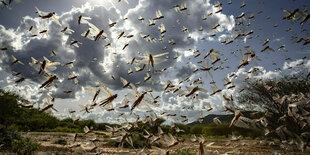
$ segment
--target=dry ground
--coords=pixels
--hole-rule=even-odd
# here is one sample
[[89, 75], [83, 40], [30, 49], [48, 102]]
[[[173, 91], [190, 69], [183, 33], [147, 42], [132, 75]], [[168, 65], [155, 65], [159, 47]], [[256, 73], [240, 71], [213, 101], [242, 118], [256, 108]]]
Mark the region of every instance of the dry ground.
[[[50, 154], [95, 154], [100, 152], [102, 154], [137, 154], [142, 149], [135, 149], [121, 148], [111, 147], [106, 143], [109, 139], [108, 133], [104, 132], [99, 132], [91, 133], [86, 135], [82, 134], [83, 133], [79, 134], [75, 143], [73, 143], [73, 134], [69, 133], [38, 132], [30, 132], [21, 134], [25, 137], [28, 137], [41, 145], [40, 150], [37, 154], [43, 154], [41, 155]], [[207, 139], [207, 143], [216, 142], [211, 146], [206, 148], [210, 154], [257, 154], [261, 155], [274, 154], [310, 154], [310, 149], [303, 153], [290, 150], [283, 148], [275, 142], [268, 141], [262, 140], [243, 140], [232, 142], [228, 139]], [[176, 149], [183, 150], [187, 150], [195, 155], [198, 147], [198, 143], [193, 143], [188, 140], [184, 140], [186, 141], [174, 147], [168, 149], [171, 151], [169, 152], [174, 154]], [[84, 146], [88, 141], [96, 137], [100, 140], [96, 143], [97, 148], [95, 152], [90, 152], [78, 147], [71, 148], [69, 147], [75, 144], [80, 144]], [[63, 139], [67, 141], [67, 145], [54, 144], [58, 139]], [[154, 149], [146, 149], [148, 153], [153, 154], [159, 154], [158, 150]], [[168, 148], [163, 148], [166, 150]]]

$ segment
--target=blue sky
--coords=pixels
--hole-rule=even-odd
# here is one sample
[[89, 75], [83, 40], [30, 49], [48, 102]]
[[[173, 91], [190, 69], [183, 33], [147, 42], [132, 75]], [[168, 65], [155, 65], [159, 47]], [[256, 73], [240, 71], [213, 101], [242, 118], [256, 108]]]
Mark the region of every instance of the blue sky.
[[[211, 113], [222, 113], [223, 100], [222, 95], [226, 93], [237, 95], [235, 90], [228, 90], [223, 85], [223, 79], [233, 72], [240, 76], [230, 79], [237, 84], [236, 90], [241, 89], [243, 79], [247, 76], [254, 78], [278, 78], [283, 75], [295, 73], [300, 70], [306, 73], [309, 69], [310, 45], [303, 45], [292, 40], [292, 35], [300, 38], [309, 39], [309, 21], [301, 26], [300, 21], [294, 22], [282, 19], [285, 15], [281, 9], [292, 11], [297, 8], [302, 11], [305, 6], [309, 6], [310, 2], [306, 0], [274, 0], [270, 1], [252, 0], [245, 0], [246, 6], [240, 9], [241, 1], [234, 0], [230, 5], [226, 0], [222, 2], [222, 12], [216, 13], [215, 1], [207, 1], [199, 0], [187, 1], [181, 0], [173, 1], [161, 0], [157, 1], [139, 0], [129, 0], [128, 5], [125, 1], [69, 0], [63, 1], [29, 0], [22, 3], [13, 2], [8, 10], [4, 5], [0, 10], [0, 47], [14, 46], [15, 50], [7, 50], [0, 58], [0, 86], [5, 89], [17, 92], [27, 99], [40, 103], [41, 108], [45, 103], [45, 94], [49, 94], [63, 99], [55, 101], [54, 105], [59, 112], [53, 114], [61, 118], [72, 117], [68, 112], [69, 108], [79, 111], [81, 105], [90, 105], [93, 93], [89, 92], [84, 88], [96, 88], [98, 80], [102, 81], [109, 89], [113, 93], [119, 94], [113, 106], [117, 107], [127, 93], [134, 94], [130, 88], [122, 89], [121, 76], [134, 83], [143, 81], [148, 67], [143, 71], [127, 75], [129, 68], [135, 69], [135, 65], [142, 67], [142, 63], [131, 65], [126, 63], [134, 57], [138, 58], [144, 54], [159, 54], [167, 51], [168, 60], [154, 65], [156, 69], [168, 68], [161, 75], [150, 71], [153, 80], [137, 87], [140, 91], [150, 88], [154, 89], [153, 96], [159, 96], [159, 107], [151, 107], [158, 116], [162, 112], [177, 113], [176, 117], [169, 118], [170, 121], [179, 121], [179, 115], [188, 115], [190, 121], [196, 120], [203, 106], [210, 104], [214, 110], [210, 112], [204, 112], [204, 116]], [[51, 74], [57, 75], [60, 79], [56, 82], [59, 86], [58, 88], [42, 89], [38, 88], [46, 78], [37, 74], [38, 66], [30, 66], [31, 56], [43, 62], [43, 56], [62, 64], [75, 60], [73, 68], [59, 65], [56, 70], [50, 70]], [[226, 69], [211, 71], [217, 86], [224, 91], [211, 97], [210, 76], [200, 71], [193, 74], [193, 70], [201, 68], [199, 63], [210, 49], [218, 49], [221, 60], [212, 67], [221, 66]], [[206, 93], [198, 93], [203, 99], [191, 99], [163, 91], [165, 81], [170, 81], [183, 89], [186, 94], [191, 82], [200, 77], [205, 83], [201, 85], [196, 85], [210, 91]], [[128, 110], [117, 109], [113, 112], [108, 112], [96, 107], [90, 114], [77, 113], [78, 117], [85, 119], [94, 119], [99, 122], [114, 122], [120, 113], [125, 112], [125, 116], [129, 119], [133, 119]], [[77, 25], [77, 19], [79, 15], [90, 17], [89, 21], [107, 33], [109, 40], [100, 39], [98, 42], [82, 37], [81, 33], [90, 27], [86, 24]], [[244, 46], [249, 46], [262, 61], [254, 60], [248, 65], [239, 69], [237, 68], [241, 60], [240, 48], [245, 53]], [[46, 26], [49, 37], [30, 37], [31, 33], [27, 31], [26, 23], [38, 28], [40, 24]], [[53, 20], [40, 19], [35, 12], [35, 6], [46, 12], [55, 12], [63, 27], [58, 26]], [[238, 29], [244, 32], [253, 31], [251, 35], [234, 40], [231, 44], [227, 45], [220, 42], [229, 37], [233, 39]], [[154, 19], [156, 10], [161, 10], [165, 18], [156, 21], [155, 26], [148, 26], [148, 19]], [[18, 71], [29, 80], [19, 84], [15, 84], [16, 77], [10, 74]], [[162, 22], [165, 26], [167, 31], [163, 42], [159, 41], [159, 35], [158, 27]], [[248, 71], [253, 67], [258, 67], [263, 71], [258, 75], [246, 75], [244, 71]], [[244, 11], [246, 20], [245, 25], [248, 21], [249, 26], [234, 25], [241, 20], [236, 19]], [[173, 6], [182, 4], [187, 2], [187, 10], [180, 12], [174, 11]], [[140, 33], [147, 34], [157, 39], [156, 43], [150, 43], [141, 37]], [[276, 51], [259, 52], [264, 48], [263, 43], [267, 38], [271, 41], [267, 44]], [[79, 86], [67, 79], [70, 72], [76, 74], [79, 81]], [[13, 55], [22, 61], [25, 65], [10, 65], [12, 60], [9, 55]], [[305, 65], [291, 70], [286, 69], [285, 64], [289, 64], [294, 67], [303, 60]], [[73, 34], [64, 34], [59, 32], [66, 26], [74, 30]], [[116, 39], [119, 34], [124, 31], [126, 35], [133, 34], [134, 38], [126, 38]], [[142, 116], [147, 115], [145, 107], [134, 111]], [[78, 48], [69, 45], [73, 39], [81, 42]], [[190, 81], [178, 85], [178, 81], [190, 76]], [[200, 51], [201, 56], [196, 58], [193, 53], [195, 49]], [[113, 20], [118, 24], [111, 28], [107, 25]], [[57, 50], [57, 56], [50, 56], [50, 50]], [[211, 29], [218, 21], [220, 25], [216, 31]], [[62, 93], [69, 90], [73, 92], [72, 96]], [[254, 16], [254, 20], [247, 19], [252, 12]], [[281, 45], [285, 45], [285, 50], [277, 50]], [[111, 48], [103, 48], [109, 43], [113, 44]], [[168, 43], [171, 39], [175, 41], [175, 46]], [[208, 20], [202, 21], [202, 15], [206, 15]], [[139, 16], [146, 18], [143, 22], [138, 20]], [[188, 33], [182, 32], [183, 27], [188, 28]], [[172, 59], [176, 53], [180, 55], [178, 59]], [[125, 43], [130, 43], [126, 49], [122, 50]], [[201, 25], [204, 29], [203, 32], [198, 31]], [[217, 35], [214, 37], [208, 36], [213, 32]], [[194, 110], [185, 110], [193, 105]], [[99, 96], [104, 100], [105, 96], [103, 93]], [[284, 71], [275, 71], [279, 67]], [[289, 28], [293, 30], [289, 32], [285, 32]], [[206, 42], [200, 39], [206, 37]], [[288, 56], [292, 60], [286, 60]], [[168, 49], [162, 50], [163, 46]], [[92, 61], [94, 57], [98, 60]], [[212, 16], [207, 15], [212, 12]], [[270, 19], [265, 18], [270, 15]], [[123, 20], [126, 16], [128, 20]], [[111, 78], [112, 74], [115, 80]]]

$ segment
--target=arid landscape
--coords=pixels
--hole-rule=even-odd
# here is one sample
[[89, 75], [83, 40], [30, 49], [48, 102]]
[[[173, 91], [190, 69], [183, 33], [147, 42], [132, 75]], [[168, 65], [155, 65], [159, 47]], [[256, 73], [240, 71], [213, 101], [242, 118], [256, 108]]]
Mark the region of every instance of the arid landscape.
[[[108, 138], [110, 134], [107, 132], [97, 132], [86, 135], [82, 133], [78, 135], [76, 142], [73, 143], [74, 134], [66, 133], [38, 132], [31, 132], [27, 133], [22, 133], [23, 136], [31, 138], [33, 141], [37, 142], [41, 145], [38, 154], [118, 154], [122, 155], [131, 154], [159, 154], [163, 153], [158, 149], [152, 148], [144, 148], [144, 152], [142, 152], [142, 148], [124, 148], [112, 147], [107, 145]], [[206, 144], [214, 142], [214, 144], [206, 148], [208, 154], [240, 154], [263, 155], [271, 154], [278, 155], [309, 154], [310, 152], [308, 149], [306, 152], [297, 152], [291, 149], [286, 150], [279, 145], [279, 141], [277, 142], [265, 140], [246, 140], [242, 139], [233, 141], [227, 138], [214, 139], [208, 138]], [[185, 152], [191, 154], [196, 154], [199, 146], [199, 144], [190, 141], [190, 138], [186, 138], [184, 142], [177, 146], [169, 148], [161, 148], [164, 152], [168, 150], [172, 154], [182, 154], [179, 152]], [[83, 147], [87, 148], [86, 143], [95, 138], [98, 140], [95, 143], [98, 148], [96, 151], [91, 151], [83, 148]], [[55, 143], [60, 139], [67, 141], [66, 145], [57, 144]], [[76, 146], [77, 144], [81, 144], [81, 146]]]

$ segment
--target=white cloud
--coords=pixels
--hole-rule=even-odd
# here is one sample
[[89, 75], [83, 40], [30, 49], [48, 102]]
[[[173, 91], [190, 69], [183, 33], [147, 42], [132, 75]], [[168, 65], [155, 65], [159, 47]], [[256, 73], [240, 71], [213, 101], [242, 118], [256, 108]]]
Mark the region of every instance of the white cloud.
[[[283, 66], [284, 71], [285, 70], [289, 68], [293, 68], [297, 66], [298, 65], [304, 64], [304, 60], [303, 59], [299, 59], [294, 61], [289, 62], [285, 62]], [[309, 65], [309, 61], [307, 61], [306, 65], [306, 67], [308, 63]]]

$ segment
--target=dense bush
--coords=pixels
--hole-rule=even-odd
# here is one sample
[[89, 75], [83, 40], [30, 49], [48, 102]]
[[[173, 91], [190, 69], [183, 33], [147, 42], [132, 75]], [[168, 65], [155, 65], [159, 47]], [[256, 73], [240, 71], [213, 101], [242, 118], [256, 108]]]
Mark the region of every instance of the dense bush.
[[236, 135], [240, 135], [244, 137], [249, 137], [254, 138], [263, 136], [263, 134], [264, 134], [262, 130], [254, 128], [247, 129], [236, 127], [235, 126], [229, 127], [229, 125], [228, 123], [224, 123], [220, 125], [211, 124], [203, 128], [202, 133], [203, 134], [213, 136], [225, 136], [227, 137], [233, 133]]
[[202, 134], [202, 131], [205, 126], [206, 125], [194, 125], [196, 126], [192, 126], [190, 129], [190, 133], [195, 134]]
[[[0, 98], [0, 124], [3, 124], [5, 126], [14, 126], [18, 131], [22, 131], [26, 132], [30, 131], [47, 132], [71, 132], [69, 133], [83, 132], [83, 129], [85, 126], [92, 127], [97, 130], [99, 126], [92, 120], [82, 120], [77, 122], [73, 124], [73, 120], [71, 118], [67, 118], [63, 120], [60, 120], [53, 116], [47, 113], [38, 111], [37, 109], [32, 109], [20, 108], [17, 104], [17, 100], [24, 100], [17, 95], [0, 90], [3, 95]], [[102, 125], [99, 127], [103, 128]]]
[[6, 127], [2, 125], [0, 125], [0, 144], [2, 144], [1, 149], [2, 150], [12, 151], [13, 152], [19, 154], [32, 154], [39, 149], [39, 145], [31, 141], [30, 139], [21, 137], [21, 135], [12, 127]]
[[24, 138], [22, 137], [19, 139], [15, 139], [13, 140], [11, 145], [12, 147], [12, 151], [18, 154], [26, 155], [31, 154], [35, 153], [33, 152], [39, 149], [39, 145], [33, 142], [28, 138]]
[[4, 150], [11, 149], [12, 146], [11, 145], [14, 139], [20, 139], [20, 136], [16, 130], [13, 129], [15, 128], [9, 127], [5, 127], [5, 126], [0, 124], [0, 144], [2, 145], [1, 148], [2, 149]]
[[[150, 146], [147, 142], [146, 144], [146, 139], [143, 135], [142, 133], [138, 132], [134, 132], [133, 134], [132, 132], [132, 137], [133, 143], [135, 148], [139, 148], [148, 147], [150, 148]], [[130, 146], [128, 145], [128, 147], [132, 147]]]

